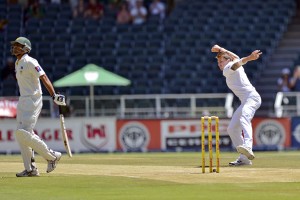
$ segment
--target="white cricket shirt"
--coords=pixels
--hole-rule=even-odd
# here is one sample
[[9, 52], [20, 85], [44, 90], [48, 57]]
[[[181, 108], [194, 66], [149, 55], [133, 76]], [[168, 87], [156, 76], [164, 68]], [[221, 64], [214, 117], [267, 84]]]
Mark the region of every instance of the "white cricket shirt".
[[253, 92], [256, 92], [256, 90], [250, 82], [244, 70], [243, 66], [240, 67], [236, 70], [235, 71], [231, 69], [231, 68], [234, 63], [235, 62], [230, 62], [224, 67], [223, 71], [223, 75], [226, 77], [226, 81], [227, 85], [232, 92], [239, 98], [241, 102], [244, 102], [249, 95]]
[[31, 57], [27, 54], [24, 54], [21, 59], [16, 61], [15, 64], [15, 69], [17, 81], [19, 86], [20, 96], [29, 96], [33, 95], [42, 94], [42, 91], [39, 77], [45, 74], [44, 70], [42, 69], [37, 60]]

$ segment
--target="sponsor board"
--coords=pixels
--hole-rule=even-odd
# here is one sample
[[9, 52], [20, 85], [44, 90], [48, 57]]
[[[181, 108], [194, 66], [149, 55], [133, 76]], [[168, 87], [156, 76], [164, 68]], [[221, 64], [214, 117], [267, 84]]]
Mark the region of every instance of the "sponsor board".
[[90, 119], [86, 119], [82, 120], [82, 131], [80, 135], [80, 139], [82, 144], [89, 150], [98, 152], [99, 151], [114, 151], [115, 149], [115, 121], [116, 120], [107, 118], [97, 120], [97, 119], [92, 120]]
[[117, 150], [121, 150], [127, 152], [143, 151], [156, 150], [160, 150], [160, 120], [117, 120]]
[[259, 118], [255, 118], [252, 120], [254, 136], [253, 138], [254, 140], [254, 147], [278, 147], [276, 148], [290, 147], [291, 143], [290, 124], [290, 119], [288, 118]]
[[[112, 116], [107, 118], [66, 118], [66, 128], [72, 152], [102, 152], [123, 151], [127, 152], [134, 151], [154, 151], [161, 150], [165, 151], [184, 150], [200, 150], [201, 121], [192, 119], [176, 120], [162, 120], [158, 119], [142, 120], [117, 120]], [[291, 132], [291, 120], [288, 118], [255, 118], [252, 120], [253, 130], [254, 147], [291, 147], [300, 147], [300, 117], [292, 119], [292, 135]], [[62, 141], [59, 119], [52, 119], [40, 118], [34, 130], [35, 134], [39, 135], [46, 143], [51, 148], [60, 151], [65, 151]], [[13, 152], [19, 152], [19, 146], [15, 138], [14, 133], [16, 126], [16, 119], [2, 119], [0, 122], [0, 152], [12, 153]], [[227, 129], [230, 119], [220, 119], [219, 127], [220, 135], [220, 149], [232, 149], [232, 143], [230, 138], [227, 133]], [[207, 137], [207, 123], [205, 124], [205, 132]], [[215, 130], [214, 122], [211, 130]], [[216, 140], [213, 136], [213, 144]], [[208, 143], [207, 138], [205, 143]]]
[[300, 117], [293, 117], [291, 120], [291, 127], [292, 139], [291, 144], [292, 142], [291, 146], [295, 148], [300, 148]]
[[[200, 150], [201, 142], [201, 120], [163, 120], [161, 123], [161, 144], [162, 150]], [[220, 148], [231, 148], [232, 146], [231, 140], [226, 131], [230, 120], [225, 119], [221, 119], [219, 123], [220, 141]], [[213, 138], [213, 142], [215, 145], [215, 139], [214, 135], [215, 127], [214, 121], [212, 124]], [[205, 127], [206, 141], [205, 140], [206, 145], [208, 144], [207, 131], [207, 122], [204, 127]]]
[[3, 117], [11, 118], [15, 118], [16, 116], [17, 110], [16, 112], [17, 108], [18, 98], [11, 98], [9, 99], [5, 98], [1, 98], [0, 101], [0, 118]]
[[[65, 118], [66, 128], [67, 133], [71, 149], [73, 152], [110, 151], [114, 151], [116, 148], [115, 126], [116, 120], [115, 118]], [[39, 135], [42, 140], [45, 141], [49, 148], [60, 151], [65, 152], [64, 146], [62, 140], [60, 130], [61, 132], [59, 119], [47, 119], [43, 118], [38, 120], [37, 124], [34, 130], [35, 134]], [[9, 119], [0, 120], [0, 152], [4, 152], [8, 153], [15, 152], [19, 152], [19, 146], [14, 136], [14, 132], [16, 128], [16, 120]]]

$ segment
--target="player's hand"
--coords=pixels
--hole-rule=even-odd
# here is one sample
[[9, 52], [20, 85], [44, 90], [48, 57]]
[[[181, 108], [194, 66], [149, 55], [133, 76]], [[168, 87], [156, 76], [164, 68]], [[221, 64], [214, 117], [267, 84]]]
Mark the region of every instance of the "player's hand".
[[257, 60], [260, 56], [262, 53], [260, 50], [256, 50], [252, 52], [250, 56], [251, 60]]
[[65, 96], [60, 94], [55, 94], [52, 96], [54, 103], [55, 103], [60, 106], [66, 106], [65, 100]]
[[221, 47], [218, 45], [214, 45], [211, 50], [211, 52], [217, 53], [221, 51]]

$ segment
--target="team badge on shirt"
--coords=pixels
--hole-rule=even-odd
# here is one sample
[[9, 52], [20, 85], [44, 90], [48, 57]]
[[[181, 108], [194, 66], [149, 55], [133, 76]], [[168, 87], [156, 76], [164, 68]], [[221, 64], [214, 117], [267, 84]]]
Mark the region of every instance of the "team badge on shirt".
[[41, 70], [40, 66], [36, 66], [35, 68], [37, 72], [40, 72]]

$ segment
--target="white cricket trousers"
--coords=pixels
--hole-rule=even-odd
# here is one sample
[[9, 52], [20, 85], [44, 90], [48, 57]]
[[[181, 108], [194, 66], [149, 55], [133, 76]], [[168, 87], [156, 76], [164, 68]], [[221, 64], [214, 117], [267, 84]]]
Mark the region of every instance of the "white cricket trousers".
[[42, 95], [36, 95], [34, 96], [27, 96], [23, 97], [23, 96], [19, 97], [17, 108], [17, 129], [15, 133], [16, 139], [19, 144], [21, 153], [23, 160], [24, 166], [27, 171], [31, 171], [31, 162], [32, 150], [36, 151], [40, 155], [47, 160], [54, 160], [55, 158], [50, 152], [47, 146], [33, 131], [42, 108]]
[[251, 93], [250, 94], [241, 104], [233, 114], [232, 118], [227, 129], [227, 131], [232, 141], [233, 145], [235, 148], [240, 145], [244, 145], [251, 148], [252, 150], [253, 142], [253, 133], [252, 126], [251, 122], [257, 109], [260, 107], [261, 103], [261, 97], [256, 91]]

